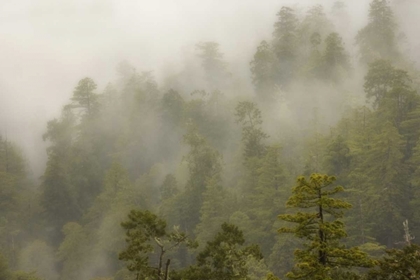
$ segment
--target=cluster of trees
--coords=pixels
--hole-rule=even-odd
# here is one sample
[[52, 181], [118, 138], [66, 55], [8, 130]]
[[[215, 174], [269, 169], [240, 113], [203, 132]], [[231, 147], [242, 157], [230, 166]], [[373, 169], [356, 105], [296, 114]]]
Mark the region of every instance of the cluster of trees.
[[0, 279], [114, 279], [318, 279], [414, 279], [419, 276], [420, 252], [412, 237], [420, 235], [420, 107], [418, 72], [400, 49], [397, 35], [399, 31], [390, 4], [385, 0], [373, 0], [370, 5], [368, 24], [355, 36], [358, 58], [354, 60], [330, 17], [345, 12], [345, 5], [338, 1], [328, 15], [321, 6], [312, 7], [303, 15], [288, 7], [282, 7], [277, 15], [272, 38], [261, 42], [249, 64], [255, 94], [240, 94], [245, 87], [238, 80], [215, 42], [197, 43], [195, 59], [200, 63], [190, 64], [158, 85], [151, 72], [138, 72], [127, 62], [118, 65], [118, 79], [100, 92], [91, 77], [80, 80], [58, 118], [48, 122], [44, 138], [48, 145], [48, 160], [39, 185], [32, 180], [20, 150], [4, 136], [0, 140], [0, 237], [1, 242]]

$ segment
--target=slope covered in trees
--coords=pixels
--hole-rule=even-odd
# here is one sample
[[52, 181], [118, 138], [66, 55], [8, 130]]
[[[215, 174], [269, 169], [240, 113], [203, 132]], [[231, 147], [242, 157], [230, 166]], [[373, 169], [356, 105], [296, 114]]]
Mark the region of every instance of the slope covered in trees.
[[0, 139], [0, 279], [100, 280], [147, 279], [392, 279], [417, 279], [420, 250], [412, 236], [420, 236], [420, 104], [418, 71], [400, 49], [397, 23], [391, 3], [385, 0], [374, 0], [370, 3], [367, 24], [358, 32], [353, 45], [345, 44], [347, 37], [334, 17], [346, 14], [345, 2], [336, 1], [331, 12], [319, 4], [303, 11], [295, 7], [282, 7], [276, 15], [272, 35], [255, 46], [255, 52], [249, 59], [249, 84], [253, 85], [252, 93], [246, 93], [247, 83], [240, 80], [223, 54], [223, 46], [216, 42], [201, 42], [196, 45], [193, 63], [158, 84], [151, 72], [139, 72], [126, 61], [117, 66], [118, 78], [102, 89], [88, 76], [80, 80], [58, 116], [47, 123], [43, 137], [47, 144], [48, 162], [39, 184], [31, 180], [24, 156], [5, 134]]

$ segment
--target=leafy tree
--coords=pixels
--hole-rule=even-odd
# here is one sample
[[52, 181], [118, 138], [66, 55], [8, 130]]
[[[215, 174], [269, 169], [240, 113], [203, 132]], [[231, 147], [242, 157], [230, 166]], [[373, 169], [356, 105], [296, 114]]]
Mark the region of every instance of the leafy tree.
[[304, 210], [295, 214], [285, 214], [279, 215], [279, 219], [289, 222], [296, 223], [296, 227], [290, 228], [283, 227], [279, 229], [279, 233], [292, 233], [297, 237], [306, 240], [303, 249], [296, 249], [295, 256], [297, 262], [293, 270], [287, 274], [288, 278], [295, 279], [333, 279], [331, 275], [331, 269], [337, 267], [347, 269], [354, 267], [371, 267], [373, 263], [366, 254], [357, 248], [347, 248], [338, 241], [347, 236], [345, 231], [343, 222], [339, 220], [343, 215], [343, 210], [351, 208], [350, 204], [342, 200], [330, 197], [344, 190], [341, 186], [332, 186], [336, 179], [332, 176], [317, 174], [312, 174], [308, 181], [303, 177], [297, 178], [297, 184], [292, 191], [292, 195], [287, 202], [287, 206]]
[[[126, 236], [127, 248], [119, 254], [119, 259], [127, 262], [127, 269], [135, 273], [137, 279], [148, 279], [167, 280], [169, 271], [170, 259], [164, 260], [165, 253], [170, 250], [176, 247], [181, 243], [186, 243], [192, 246], [195, 245], [189, 241], [185, 233], [179, 231], [175, 228], [173, 232], [169, 233], [166, 230], [166, 222], [150, 212], [146, 211], [132, 210], [128, 216], [128, 220], [120, 224], [126, 230]], [[155, 258], [151, 259], [150, 254], [157, 251]], [[157, 263], [157, 267], [151, 265], [152, 260]]]

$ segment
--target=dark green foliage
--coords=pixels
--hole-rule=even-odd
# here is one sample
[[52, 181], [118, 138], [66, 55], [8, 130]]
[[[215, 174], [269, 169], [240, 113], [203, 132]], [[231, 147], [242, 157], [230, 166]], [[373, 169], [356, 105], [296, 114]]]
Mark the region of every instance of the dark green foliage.
[[181, 279], [192, 279], [215, 280], [224, 280], [243, 279], [248, 280], [248, 268], [246, 265], [247, 258], [251, 257], [261, 261], [262, 256], [257, 245], [252, 245], [244, 248], [245, 239], [242, 232], [234, 225], [223, 223], [221, 227], [223, 229], [214, 238], [212, 241], [207, 242], [206, 246], [203, 251], [198, 254], [197, 259], [197, 265], [191, 267], [182, 273]]
[[[163, 257], [166, 252], [184, 242], [189, 242], [185, 233], [180, 232], [176, 229], [171, 233], [166, 232], [166, 222], [150, 212], [146, 211], [132, 210], [128, 216], [128, 220], [120, 224], [126, 230], [126, 236], [127, 248], [119, 254], [119, 259], [126, 261], [128, 270], [136, 274], [136, 279], [149, 279], [164, 280], [168, 279], [167, 274], [168, 269], [163, 267], [164, 263]], [[152, 262], [150, 256], [154, 251], [156, 255]], [[168, 267], [171, 261], [165, 261]]]
[[185, 159], [188, 164], [189, 178], [186, 184], [186, 190], [183, 195], [186, 203], [180, 207], [183, 207], [181, 218], [182, 220], [181, 225], [183, 229], [190, 231], [199, 223], [200, 217], [200, 212], [203, 202], [203, 195], [208, 185], [210, 180], [219, 183], [221, 179], [221, 157], [219, 153], [207, 143], [206, 139], [196, 131], [195, 126], [191, 125], [188, 132], [184, 137], [184, 142], [190, 146], [190, 151]]

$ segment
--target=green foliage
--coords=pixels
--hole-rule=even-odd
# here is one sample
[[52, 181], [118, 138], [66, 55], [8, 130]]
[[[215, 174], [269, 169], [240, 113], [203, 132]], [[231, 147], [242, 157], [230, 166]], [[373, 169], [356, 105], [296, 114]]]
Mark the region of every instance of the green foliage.
[[262, 120], [261, 111], [257, 107], [255, 103], [245, 101], [243, 102], [239, 102], [235, 109], [235, 113], [236, 119], [238, 123], [242, 124], [242, 140], [244, 144], [244, 156], [245, 160], [254, 157], [261, 158], [265, 153], [266, 148], [263, 142], [264, 139], [268, 138], [267, 134], [263, 133], [261, 126], [263, 121]]
[[97, 105], [97, 95], [93, 92], [97, 87], [95, 83], [92, 79], [87, 77], [79, 81], [79, 82], [73, 93], [73, 97], [70, 99], [74, 102], [68, 108], [79, 108], [84, 110], [85, 114], [90, 115], [96, 111]]
[[246, 265], [246, 261], [249, 256], [258, 260], [263, 259], [258, 247], [259, 246], [254, 245], [243, 247], [245, 240], [242, 232], [234, 225], [223, 223], [221, 232], [217, 233], [213, 240], [209, 241], [204, 249], [197, 257], [197, 265], [191, 267], [182, 273], [182, 279], [205, 279], [209, 280], [250, 279], [248, 275], [248, 268]]
[[276, 85], [275, 74], [276, 58], [270, 45], [266, 41], [262, 41], [258, 47], [253, 59], [250, 63], [252, 76], [252, 81], [254, 85], [256, 93], [260, 100], [267, 102], [275, 101], [276, 97], [277, 83]]
[[325, 40], [325, 51], [323, 57], [324, 79], [328, 80], [337, 84], [341, 78], [342, 78], [343, 74], [350, 71], [350, 65], [348, 56], [344, 48], [344, 43], [343, 45], [342, 38], [336, 32], [329, 34]]
[[[167, 280], [167, 268], [163, 271], [163, 258], [166, 251], [173, 249], [181, 243], [185, 242], [189, 245], [194, 246], [187, 238], [186, 234], [175, 229], [172, 233], [166, 232], [166, 222], [150, 212], [146, 211], [132, 210], [128, 216], [128, 220], [120, 224], [126, 230], [126, 236], [127, 248], [119, 254], [119, 259], [127, 262], [127, 269], [137, 275], [137, 279], [163, 279]], [[153, 261], [157, 263], [157, 267], [151, 266], [150, 254], [157, 251], [155, 260]], [[168, 267], [171, 262], [168, 261], [166, 263]]]
[[277, 80], [281, 86], [287, 86], [291, 81], [296, 71], [297, 55], [297, 36], [298, 20], [293, 9], [289, 7], [283, 6], [277, 14], [278, 20], [274, 25], [273, 40], [273, 49], [278, 61], [275, 70], [277, 74]]
[[378, 266], [368, 272], [366, 279], [371, 280], [379, 280], [392, 279], [399, 280], [418, 279], [420, 276], [420, 246], [414, 244], [405, 246], [403, 249], [390, 249], [386, 250], [386, 256], [378, 261]]
[[296, 223], [296, 227], [290, 228], [283, 227], [279, 229], [279, 233], [292, 233], [297, 237], [305, 240], [304, 247], [295, 251], [295, 257], [297, 262], [293, 270], [287, 274], [287, 277], [294, 279], [333, 279], [330, 274], [331, 268], [338, 267], [348, 268], [355, 267], [368, 267], [373, 265], [373, 262], [361, 251], [357, 248], [347, 248], [338, 241], [347, 236], [345, 231], [343, 222], [339, 220], [343, 215], [343, 210], [351, 208], [350, 204], [342, 200], [332, 198], [331, 196], [343, 191], [343, 187], [339, 186], [333, 186], [336, 177], [326, 175], [316, 174], [312, 174], [308, 181], [303, 177], [297, 178], [297, 184], [292, 191], [292, 195], [287, 202], [287, 206], [304, 210], [295, 214], [285, 214], [279, 215], [279, 219], [289, 222]]
[[387, 0], [371, 0], [369, 12], [369, 22], [364, 28], [360, 30], [356, 37], [356, 41], [359, 46], [361, 56], [361, 60], [365, 63], [369, 63], [377, 59], [388, 59], [395, 60], [399, 55], [397, 44], [397, 38], [396, 34], [397, 28], [392, 10]]

